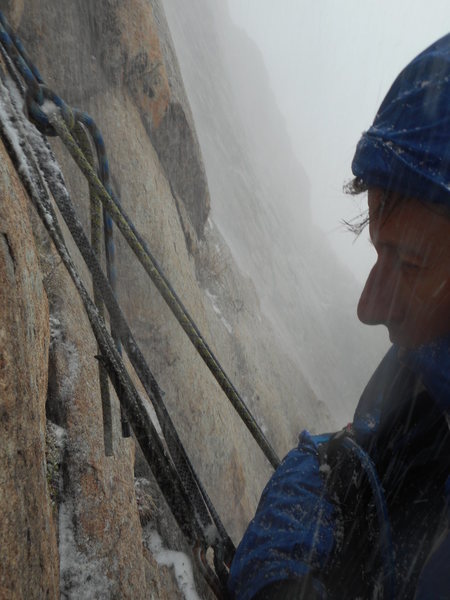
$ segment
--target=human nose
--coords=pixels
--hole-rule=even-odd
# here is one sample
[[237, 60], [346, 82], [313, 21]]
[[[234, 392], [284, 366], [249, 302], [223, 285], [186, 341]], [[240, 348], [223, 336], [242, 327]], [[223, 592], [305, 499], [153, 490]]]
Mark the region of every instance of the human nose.
[[384, 257], [379, 255], [377, 260], [369, 275], [363, 290], [358, 304], [357, 313], [359, 320], [367, 325], [386, 324], [400, 321], [402, 316], [401, 307], [399, 300], [398, 287], [398, 278], [395, 271], [389, 263]]

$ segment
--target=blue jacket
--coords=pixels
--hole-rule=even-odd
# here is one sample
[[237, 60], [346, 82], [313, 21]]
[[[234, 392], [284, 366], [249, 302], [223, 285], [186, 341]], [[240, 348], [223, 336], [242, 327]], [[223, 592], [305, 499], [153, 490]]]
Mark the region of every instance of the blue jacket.
[[[393, 346], [369, 382], [359, 402], [351, 428], [352, 439], [366, 454], [377, 475], [387, 514], [380, 520], [373, 489], [360, 462], [328, 436], [310, 436], [306, 431], [300, 436], [299, 445], [289, 453], [264, 490], [256, 514], [239, 546], [230, 572], [229, 587], [232, 597], [241, 600], [250, 600], [269, 585], [282, 580], [298, 582], [308, 576], [317, 598], [450, 599], [450, 535], [448, 527], [448, 510], [450, 463], [450, 433], [447, 415], [450, 410], [450, 342], [445, 340], [406, 354]], [[384, 527], [383, 520], [388, 521], [388, 536]]]

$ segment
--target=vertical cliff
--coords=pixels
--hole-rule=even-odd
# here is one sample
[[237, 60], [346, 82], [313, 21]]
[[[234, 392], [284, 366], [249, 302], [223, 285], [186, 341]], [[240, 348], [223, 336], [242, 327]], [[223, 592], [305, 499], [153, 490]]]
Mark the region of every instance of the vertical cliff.
[[[26, 195], [7, 156], [2, 150], [1, 304], [2, 342], [0, 369], [2, 448], [1, 510], [6, 516], [0, 527], [0, 591], [6, 597], [175, 598], [180, 593], [167, 567], [154, 534], [157, 530], [168, 547], [187, 550], [133, 438], [122, 438], [118, 401], [113, 394], [112, 456], [105, 456], [96, 342], [77, 292]], [[161, 2], [154, 0], [92, 0], [87, 2], [32, 0], [26, 3], [1, 0], [0, 5], [13, 24], [49, 86], [69, 103], [92, 114], [103, 132], [109, 154], [115, 192], [262, 427], [281, 456], [294, 444], [298, 431], [307, 425], [327, 429], [333, 425], [328, 410], [312, 391], [299, 365], [279, 342], [268, 319], [264, 316], [252, 280], [243, 275], [210, 215], [210, 196], [197, 134]], [[233, 539], [238, 541], [272, 469], [117, 231], [118, 297], [141, 348], [165, 394], [166, 404], [194, 465]], [[89, 234], [89, 196], [86, 182], [58, 140], [50, 140], [78, 213]], [[87, 287], [91, 290], [91, 278], [67, 230], [63, 226], [66, 242]], [[19, 140], [31, 134], [22, 105], [10, 124]], [[2, 84], [2, 113], [7, 114], [17, 94], [11, 79]], [[196, 582], [200, 595], [209, 597], [197, 571]]]
[[46, 478], [46, 422], [45, 409], [47, 389], [48, 356], [50, 340], [48, 303], [43, 287], [36, 246], [27, 212], [28, 201], [24, 194], [14, 169], [4, 148], [0, 145], [0, 217], [1, 221], [0, 238], [0, 432], [0, 503], [2, 517], [0, 521], [0, 598], [56, 597], [59, 585], [57, 540], [50, 496]]
[[[278, 107], [261, 51], [245, 32], [232, 21], [226, 3], [221, 0], [191, 0], [188, 7], [182, 0], [163, 0], [191, 104], [206, 167], [212, 200], [212, 218], [227, 241], [240, 268], [253, 279], [264, 312], [275, 326], [275, 333], [295, 359], [316, 394], [341, 421], [349, 420], [365, 383], [385, 350], [386, 340], [382, 333], [361, 325], [356, 318], [356, 306], [360, 285], [333, 253], [325, 235], [312, 221], [309, 206], [309, 183], [306, 173], [294, 154], [287, 125]], [[308, 60], [307, 56], [294, 56], [293, 62]], [[289, 95], [290, 89], [276, 90], [278, 95]], [[305, 80], [304, 98], [311, 94]], [[306, 110], [307, 102], [303, 107], [299, 101], [298, 111]], [[297, 140], [305, 145], [308, 151], [308, 140]]]

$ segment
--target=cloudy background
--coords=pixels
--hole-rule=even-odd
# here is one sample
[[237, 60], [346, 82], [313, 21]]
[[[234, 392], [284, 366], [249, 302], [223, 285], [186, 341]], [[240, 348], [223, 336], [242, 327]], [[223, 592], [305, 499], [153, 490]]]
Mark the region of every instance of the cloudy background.
[[369, 126], [379, 105], [396, 75], [418, 53], [438, 38], [447, 33], [450, 20], [450, 3], [445, 0], [318, 0], [228, 0], [231, 17], [256, 43], [262, 53], [276, 99], [285, 120], [294, 150], [310, 181], [312, 216], [326, 233], [334, 249], [361, 282], [366, 276], [375, 257], [365, 235], [356, 243], [340, 224], [343, 218], [349, 219], [357, 214], [362, 201], [346, 197], [342, 192], [342, 182], [351, 178], [350, 164], [360, 133]]

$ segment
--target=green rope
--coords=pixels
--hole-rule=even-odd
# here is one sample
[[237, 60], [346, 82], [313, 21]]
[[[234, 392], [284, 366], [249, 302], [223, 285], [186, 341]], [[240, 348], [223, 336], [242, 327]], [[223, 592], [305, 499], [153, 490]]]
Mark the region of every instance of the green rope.
[[92, 275], [95, 288], [99, 290], [108, 310], [113, 328], [121, 339], [127, 354], [155, 410], [173, 461], [185, 489], [193, 500], [195, 511], [206, 537], [211, 530], [211, 517], [219, 532], [224, 548], [226, 562], [230, 562], [235, 550], [233, 545], [208, 495], [196, 473], [186, 453], [163, 400], [163, 393], [150, 370], [121, 310], [113, 291], [90, 245], [74, 209], [61, 173], [56, 174], [52, 166], [56, 160], [45, 138], [30, 137], [30, 141], [59, 210], [82, 256]]
[[163, 274], [159, 266], [144, 244], [135, 230], [130, 225], [130, 220], [124, 212], [123, 208], [115, 203], [113, 199], [107, 192], [73, 137], [59, 113], [53, 112], [48, 117], [52, 126], [67, 148], [89, 183], [95, 190], [103, 205], [125, 238], [129, 245], [172, 311], [178, 321], [201, 356], [215, 378], [274, 468], [278, 467], [280, 462], [276, 454], [230, 380], [218, 362], [187, 311]]
[[[113, 456], [112, 413], [111, 398], [109, 389], [108, 374], [103, 364], [99, 361], [98, 367], [99, 373], [99, 382], [102, 405], [104, 447], [106, 456]], [[102, 204], [93, 186], [89, 184], [90, 202], [91, 230], [91, 245], [94, 252], [100, 261], [102, 250]], [[92, 168], [95, 163], [93, 152], [87, 135], [81, 124], [77, 123], [74, 128], [74, 136]], [[105, 321], [105, 313], [103, 300], [97, 286], [94, 281], [93, 285], [94, 301], [100, 317]]]
[[99, 358], [108, 372], [120, 400], [124, 405], [137, 440], [158, 481], [165, 496], [172, 500], [171, 509], [183, 533], [190, 543], [194, 544], [198, 539], [204, 539], [203, 533], [198, 526], [195, 511], [176, 470], [161, 441], [136, 388], [127, 372], [113, 339], [107, 330], [78, 273], [67, 248], [48, 194], [46, 185], [43, 181], [38, 167], [32, 157], [21, 147], [29, 169], [23, 169], [23, 160], [18, 153], [18, 149], [9, 133], [9, 124], [5, 127], [4, 120], [5, 116], [0, 112], [1, 134], [12, 160], [25, 188], [37, 210], [80, 296], [98, 345], [102, 353]]

